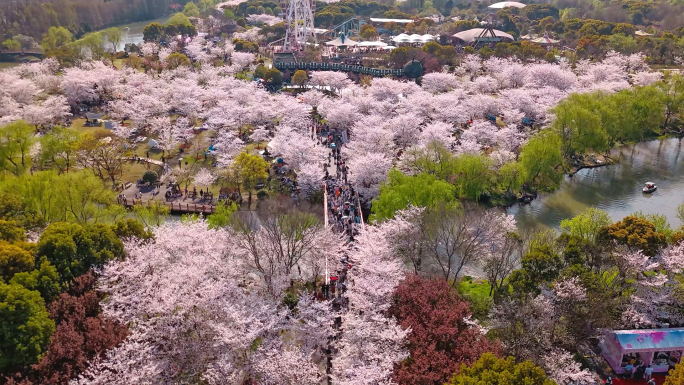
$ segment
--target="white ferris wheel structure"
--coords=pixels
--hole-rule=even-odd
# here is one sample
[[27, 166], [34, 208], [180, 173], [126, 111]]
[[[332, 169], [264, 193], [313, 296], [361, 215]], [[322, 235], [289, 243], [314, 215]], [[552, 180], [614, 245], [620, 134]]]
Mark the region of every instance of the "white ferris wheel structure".
[[316, 40], [314, 21], [316, 0], [281, 0], [281, 7], [283, 11], [282, 17], [286, 25], [286, 33], [282, 48], [282, 52], [294, 52], [303, 51], [311, 38], [315, 44]]

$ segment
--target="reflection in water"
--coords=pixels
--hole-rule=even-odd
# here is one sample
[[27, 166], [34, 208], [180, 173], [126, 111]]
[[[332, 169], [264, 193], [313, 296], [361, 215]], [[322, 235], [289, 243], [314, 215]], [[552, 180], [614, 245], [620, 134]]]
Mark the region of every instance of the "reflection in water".
[[156, 22], [162, 24], [166, 24], [171, 16], [166, 16], [158, 19], [141, 22], [132, 23], [123, 25], [116, 27], [121, 30], [122, 38], [121, 42], [117, 45], [117, 51], [123, 51], [126, 44], [138, 44], [143, 42], [143, 31], [144, 27], [151, 23]]
[[[571, 178], [567, 177], [559, 189], [551, 194], [545, 194], [528, 205], [516, 205], [508, 209], [508, 213], [514, 215], [520, 227], [536, 227], [540, 226], [558, 228], [561, 220], [575, 216], [591, 206], [607, 211], [613, 220], [617, 221], [634, 212], [641, 211], [646, 214], [665, 214], [673, 228], [679, 227], [681, 221], [675, 216], [677, 206], [684, 202], [684, 155], [681, 155], [682, 146], [681, 139], [670, 138], [647, 142], [614, 150], [613, 157], [619, 159], [619, 163], [610, 166], [582, 170]], [[645, 183], [651, 181], [659, 187], [653, 194], [643, 194], [641, 190]]]

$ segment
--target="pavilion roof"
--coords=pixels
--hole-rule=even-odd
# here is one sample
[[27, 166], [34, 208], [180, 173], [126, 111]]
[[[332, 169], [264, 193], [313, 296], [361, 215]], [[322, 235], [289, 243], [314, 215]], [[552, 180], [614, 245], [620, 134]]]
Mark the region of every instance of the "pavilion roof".
[[507, 1], [503, 2], [499, 2], [491, 5], [487, 8], [497, 9], [501, 9], [509, 7], [524, 8], [526, 5], [522, 3], [518, 2], [510, 1]]
[[664, 329], [623, 330], [615, 331], [610, 335], [619, 344], [623, 351], [634, 351], [654, 349], [660, 349], [666, 351], [680, 349], [684, 349], [684, 328], [666, 328]]
[[360, 43], [351, 39], [350, 39], [343, 35], [342, 35], [337, 38], [333, 40], [326, 42], [325, 44], [329, 46], [333, 46], [337, 47], [342, 46], [355, 46], [359, 44]]
[[[475, 28], [469, 30], [456, 33], [454, 36], [466, 42], [473, 42], [486, 30], [482, 28]], [[496, 37], [506, 38], [511, 40], [515, 40], [513, 36], [505, 32], [493, 29], [492, 30]]]

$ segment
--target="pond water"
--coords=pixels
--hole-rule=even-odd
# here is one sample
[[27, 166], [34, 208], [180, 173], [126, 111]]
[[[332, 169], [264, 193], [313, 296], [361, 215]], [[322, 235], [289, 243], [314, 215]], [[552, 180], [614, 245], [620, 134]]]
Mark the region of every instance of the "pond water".
[[[508, 213], [514, 215], [520, 227], [526, 228], [535, 227], [559, 228], [561, 220], [569, 218], [581, 213], [588, 207], [594, 206], [609, 213], [613, 221], [617, 221], [634, 212], [641, 211], [646, 214], [666, 214], [672, 228], [677, 228], [681, 224], [675, 213], [676, 206], [684, 202], [684, 154], [682, 154], [682, 140], [678, 138], [668, 138], [622, 147], [613, 151], [612, 155], [619, 163], [603, 167], [581, 170], [572, 177], [566, 177], [559, 189], [552, 193], [542, 195], [527, 205], [515, 205], [507, 209]], [[642, 194], [642, 188], [646, 182], [654, 182], [658, 188], [653, 194]]]
[[117, 26], [122, 32], [122, 39], [117, 47], [117, 51], [122, 51], [126, 44], [139, 44], [143, 42], [143, 31], [144, 27], [151, 23], [156, 22], [162, 24], [166, 24], [171, 16], [165, 16], [157, 19], [146, 21], [131, 23]]

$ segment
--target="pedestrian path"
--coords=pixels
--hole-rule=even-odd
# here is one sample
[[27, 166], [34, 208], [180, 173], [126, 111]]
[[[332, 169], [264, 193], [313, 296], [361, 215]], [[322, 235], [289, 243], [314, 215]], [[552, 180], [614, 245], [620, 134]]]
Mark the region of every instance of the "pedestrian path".
[[[613, 385], [645, 385], [647, 384], [647, 380], [641, 380], [641, 381], [630, 379], [624, 379], [614, 378], [613, 381]], [[656, 385], [663, 385], [665, 380], [665, 377], [661, 375], [654, 375], [653, 377], [654, 381], [655, 379]]]
[[161, 166], [163, 166], [164, 163], [162, 161], [150, 158], [136, 157], [132, 157], [127, 160], [134, 161], [142, 161], [147, 163], [156, 165]]

